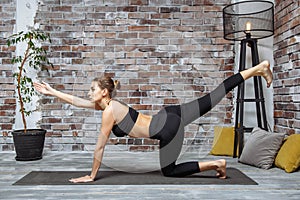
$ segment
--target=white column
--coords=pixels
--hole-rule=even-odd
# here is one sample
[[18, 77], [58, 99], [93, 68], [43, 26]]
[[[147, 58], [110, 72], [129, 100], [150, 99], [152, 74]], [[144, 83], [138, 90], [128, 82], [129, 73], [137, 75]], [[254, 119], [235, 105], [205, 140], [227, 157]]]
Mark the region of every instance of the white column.
[[[33, 27], [35, 26], [34, 21], [34, 17], [35, 17], [38, 6], [38, 4], [37, 0], [17, 0], [16, 19], [15, 33], [28, 30], [28, 27]], [[27, 128], [36, 128], [37, 120], [38, 122], [41, 118], [41, 113], [39, 112], [34, 112], [28, 117], [27, 118]], [[23, 129], [23, 125], [20, 112], [19, 113], [20, 108], [17, 101], [16, 116], [14, 127], [15, 130], [19, 129]], [[21, 43], [17, 45], [16, 50], [16, 55], [24, 55], [24, 52], [26, 48], [26, 47], [25, 43]], [[28, 109], [33, 109], [36, 107], [37, 103], [38, 97], [34, 97], [31, 105], [28, 106]], [[36, 76], [36, 72], [27, 68], [27, 70], [29, 73], [28, 77], [30, 77], [34, 80]], [[14, 69], [17, 70], [17, 64]]]

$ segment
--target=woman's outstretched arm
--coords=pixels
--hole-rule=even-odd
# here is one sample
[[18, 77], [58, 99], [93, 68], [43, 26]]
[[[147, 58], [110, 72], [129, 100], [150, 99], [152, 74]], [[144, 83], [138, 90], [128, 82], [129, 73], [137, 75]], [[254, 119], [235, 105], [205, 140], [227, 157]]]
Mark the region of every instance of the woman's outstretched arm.
[[77, 107], [94, 109], [96, 110], [100, 110], [100, 106], [97, 105], [99, 104], [96, 104], [88, 100], [78, 97], [68, 94], [61, 92], [51, 87], [48, 83], [42, 82], [43, 83], [34, 82], [34, 86], [35, 88], [38, 92], [43, 94], [46, 95], [54, 96], [64, 101]]

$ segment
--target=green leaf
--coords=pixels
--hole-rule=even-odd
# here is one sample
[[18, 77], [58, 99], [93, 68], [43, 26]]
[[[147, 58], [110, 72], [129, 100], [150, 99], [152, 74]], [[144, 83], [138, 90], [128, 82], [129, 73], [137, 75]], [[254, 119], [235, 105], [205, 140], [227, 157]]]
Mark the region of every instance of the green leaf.
[[28, 43], [28, 45], [32, 48], [36, 47], [35, 46], [32, 40], [30, 39]]

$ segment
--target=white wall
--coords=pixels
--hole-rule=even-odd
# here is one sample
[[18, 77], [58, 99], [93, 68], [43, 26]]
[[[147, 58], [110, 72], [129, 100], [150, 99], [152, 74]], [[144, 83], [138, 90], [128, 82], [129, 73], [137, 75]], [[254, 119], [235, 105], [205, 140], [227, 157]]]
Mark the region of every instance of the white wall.
[[[34, 17], [36, 14], [38, 2], [37, 0], [19, 0], [15, 2], [17, 2], [16, 21], [15, 33], [28, 30], [28, 27], [32, 27], [35, 26], [34, 21]], [[41, 117], [41, 113], [39, 112], [34, 112], [28, 117], [27, 118], [27, 128], [36, 128], [37, 121], [39, 121]], [[14, 126], [14, 130], [21, 129], [23, 129], [23, 125], [20, 112], [19, 111], [20, 107], [17, 103], [16, 118]], [[24, 55], [24, 53], [26, 46], [23, 44], [19, 44], [16, 48], [16, 55], [20, 55], [20, 56]], [[37, 103], [38, 98], [34, 97], [32, 104], [27, 107], [30, 109], [35, 108]], [[26, 70], [30, 73], [28, 76], [34, 79], [36, 77], [36, 73], [33, 71], [29, 69]], [[15, 70], [17, 70], [17, 66], [15, 66]]]

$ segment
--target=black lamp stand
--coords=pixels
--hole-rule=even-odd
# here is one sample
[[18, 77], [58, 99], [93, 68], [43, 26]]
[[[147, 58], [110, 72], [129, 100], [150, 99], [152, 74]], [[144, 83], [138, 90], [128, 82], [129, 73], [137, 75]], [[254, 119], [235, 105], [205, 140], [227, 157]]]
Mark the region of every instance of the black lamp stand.
[[[237, 98], [235, 126], [234, 147], [233, 153], [233, 157], [237, 157], [237, 150], [239, 147], [239, 157], [241, 154], [243, 149], [244, 143], [244, 132], [252, 132], [253, 127], [244, 127], [244, 103], [255, 103], [257, 122], [258, 127], [268, 131], [267, 122], [265, 104], [264, 96], [263, 93], [261, 77], [254, 76], [254, 88], [255, 98], [245, 98], [245, 87], [244, 83], [239, 85], [237, 91]], [[247, 44], [251, 49], [252, 63], [253, 66], [259, 64], [259, 59], [257, 47], [257, 39], [251, 38], [251, 33], [246, 33], [246, 38], [241, 41], [240, 59], [239, 66], [239, 71], [243, 71], [245, 69], [246, 57], [246, 48]]]

